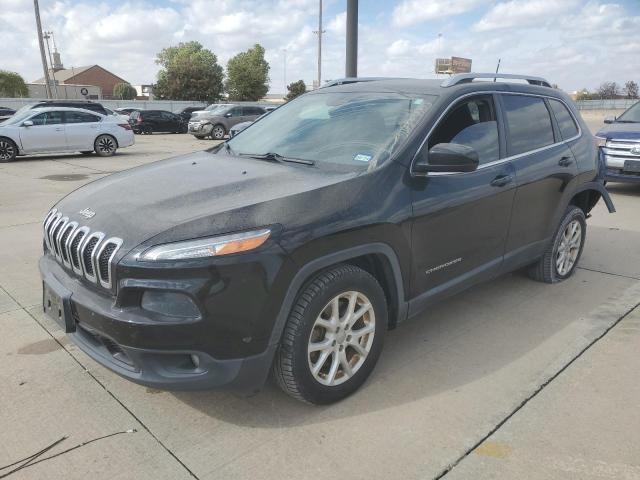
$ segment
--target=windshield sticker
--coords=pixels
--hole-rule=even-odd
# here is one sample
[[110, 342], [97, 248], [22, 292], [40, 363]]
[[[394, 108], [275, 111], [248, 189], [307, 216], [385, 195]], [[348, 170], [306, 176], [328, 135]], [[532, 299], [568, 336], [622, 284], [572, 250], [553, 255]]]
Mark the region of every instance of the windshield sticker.
[[368, 162], [371, 160], [372, 156], [367, 154], [357, 153], [353, 158], [353, 160], [357, 161]]

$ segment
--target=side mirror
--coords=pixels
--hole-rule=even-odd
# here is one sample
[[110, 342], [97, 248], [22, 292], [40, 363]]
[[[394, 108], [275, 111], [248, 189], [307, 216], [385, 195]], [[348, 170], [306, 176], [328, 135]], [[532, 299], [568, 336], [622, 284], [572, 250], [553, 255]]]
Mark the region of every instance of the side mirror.
[[479, 158], [477, 152], [471, 147], [464, 145], [448, 143], [443, 143], [433, 146], [428, 152], [428, 154], [421, 154], [413, 166], [413, 172], [419, 174], [424, 174], [430, 172], [450, 172], [455, 173], [475, 171], [479, 164]]
[[609, 115], [604, 118], [604, 123], [607, 124], [611, 124], [615, 122], [616, 118], [615, 116]]
[[22, 123], [22, 126], [26, 127], [30, 127], [33, 126], [33, 121], [29, 120], [27, 120]]
[[226, 118], [229, 118], [233, 116], [231, 112], [229, 112], [224, 115]]

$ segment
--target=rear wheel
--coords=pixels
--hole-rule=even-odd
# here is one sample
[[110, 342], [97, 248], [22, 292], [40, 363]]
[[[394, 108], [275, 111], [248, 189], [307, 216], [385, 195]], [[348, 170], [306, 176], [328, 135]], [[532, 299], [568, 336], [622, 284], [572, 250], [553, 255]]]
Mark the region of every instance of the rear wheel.
[[544, 254], [537, 263], [530, 267], [529, 276], [535, 280], [547, 283], [557, 283], [570, 277], [574, 272], [582, 253], [586, 236], [586, 219], [583, 210], [575, 206], [569, 206], [553, 238]]
[[94, 148], [96, 153], [100, 156], [105, 157], [114, 155], [117, 149], [117, 143], [114, 137], [105, 134], [97, 137], [94, 143]]
[[377, 280], [366, 271], [351, 265], [340, 265], [317, 275], [300, 292], [285, 327], [283, 338], [274, 362], [274, 375], [281, 388], [295, 398], [313, 404], [327, 404], [341, 400], [356, 391], [364, 382], [372, 371], [380, 355], [387, 326], [387, 306], [384, 293]]
[[144, 134], [150, 135], [153, 133], [153, 129], [152, 126], [148, 125], [147, 125], [143, 127], [142, 132]]
[[226, 133], [225, 127], [221, 124], [217, 124], [212, 128], [211, 135], [212, 139], [217, 140], [222, 140], [224, 137]]
[[0, 138], [0, 163], [4, 163], [12, 161], [17, 157], [18, 151], [16, 144], [11, 140], [7, 138]]

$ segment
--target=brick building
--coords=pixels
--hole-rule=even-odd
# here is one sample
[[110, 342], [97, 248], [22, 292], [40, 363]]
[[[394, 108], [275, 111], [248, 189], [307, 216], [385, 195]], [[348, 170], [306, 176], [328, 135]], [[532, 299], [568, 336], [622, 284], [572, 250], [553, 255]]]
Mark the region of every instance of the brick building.
[[[54, 81], [58, 84], [93, 85], [99, 87], [102, 93], [102, 97], [107, 99], [112, 97], [115, 85], [127, 81], [98, 65], [92, 65], [83, 67], [74, 67], [66, 69], [57, 69], [51, 70], [49, 74], [52, 81]], [[33, 82], [45, 84], [44, 77]]]

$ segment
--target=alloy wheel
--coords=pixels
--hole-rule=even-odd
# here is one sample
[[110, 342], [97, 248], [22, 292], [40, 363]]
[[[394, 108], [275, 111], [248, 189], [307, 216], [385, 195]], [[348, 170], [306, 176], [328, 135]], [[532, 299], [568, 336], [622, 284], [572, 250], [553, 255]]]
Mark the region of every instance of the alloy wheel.
[[566, 227], [562, 235], [561, 240], [556, 253], [556, 268], [559, 275], [565, 276], [570, 272], [574, 265], [579, 254], [582, 241], [582, 227], [579, 221], [575, 219], [566, 226]]
[[111, 154], [116, 151], [116, 146], [115, 142], [112, 137], [106, 136], [101, 136], [96, 143], [96, 146], [100, 153], [105, 154]]
[[0, 160], [5, 161], [11, 160], [15, 155], [15, 149], [14, 145], [10, 142], [6, 140], [0, 140]]
[[213, 134], [213, 138], [216, 139], [222, 139], [224, 136], [225, 132], [223, 127], [218, 125], [214, 127], [212, 132]]
[[370, 301], [363, 293], [356, 291], [348, 291], [335, 296], [324, 308], [316, 319], [312, 328], [308, 344], [308, 364], [312, 375], [320, 383], [327, 386], [334, 386], [342, 384], [354, 376], [363, 365], [372, 347], [375, 333], [375, 313]]

